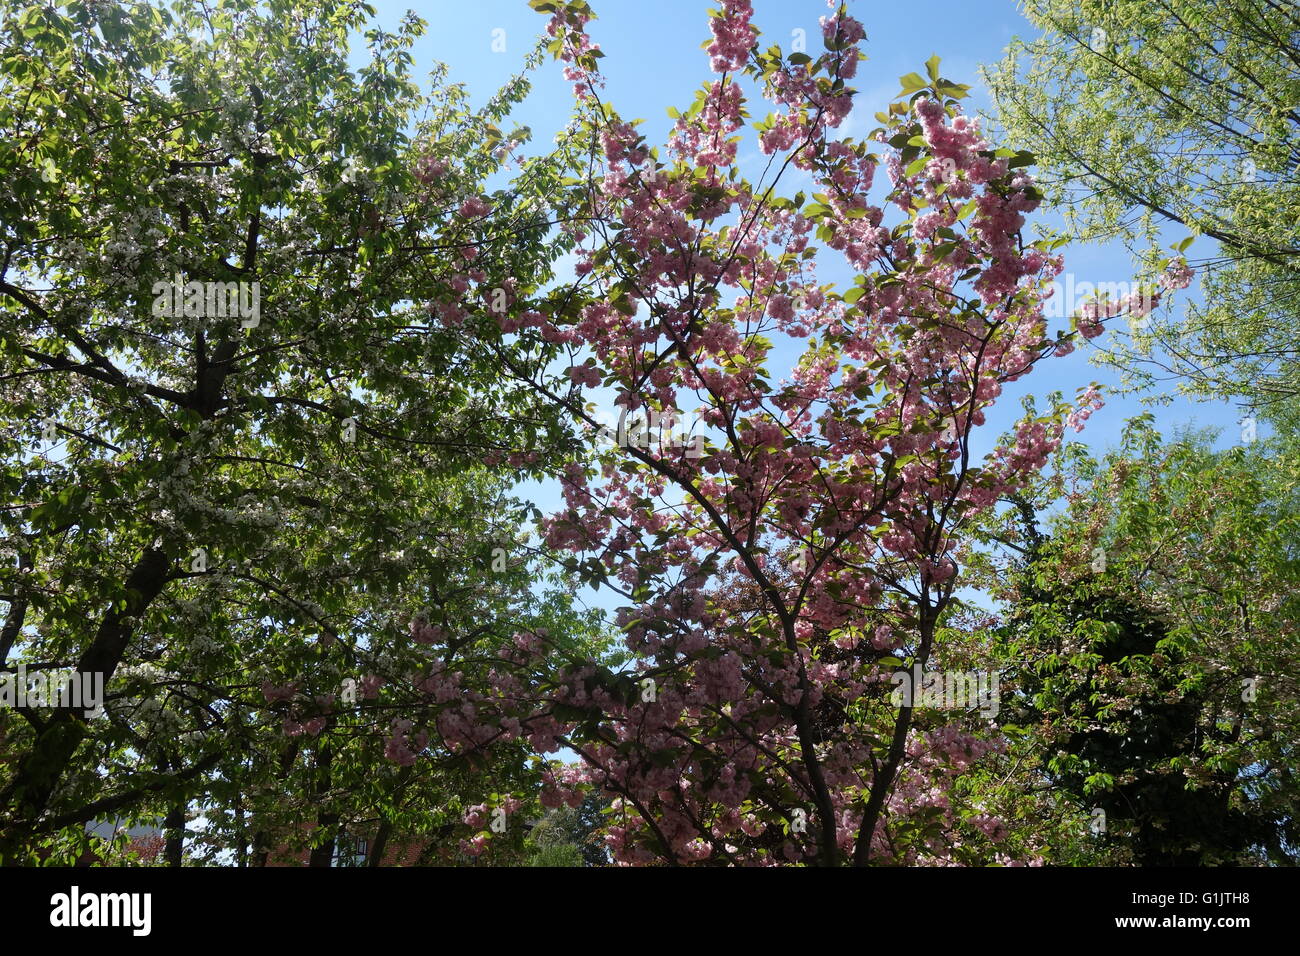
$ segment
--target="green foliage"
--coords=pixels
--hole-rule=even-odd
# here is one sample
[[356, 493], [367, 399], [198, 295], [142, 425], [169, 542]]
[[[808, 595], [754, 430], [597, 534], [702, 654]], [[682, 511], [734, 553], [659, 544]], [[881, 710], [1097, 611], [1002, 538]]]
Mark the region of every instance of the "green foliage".
[[[410, 75], [410, 49], [426, 25], [412, 14], [392, 33], [370, 27], [364, 3], [233, 0], [214, 9], [194, 4], [5, 4], [0, 15], [0, 479], [0, 593], [8, 606], [0, 639], [0, 664], [103, 672], [108, 716], [87, 720], [68, 710], [0, 710], [0, 856], [18, 856], [101, 813], [163, 813], [204, 793], [200, 857], [246, 862], [279, 845], [313, 845], [325, 857], [339, 828], [436, 835], [459, 811], [461, 785], [490, 773], [501, 792], [529, 791], [519, 747], [489, 766], [444, 753], [411, 771], [383, 759], [393, 714], [428, 720], [428, 705], [410, 680], [428, 660], [404, 631], [417, 614], [437, 623], [470, 676], [486, 673], [494, 649], [519, 626], [549, 626], [563, 647], [594, 641], [596, 624], [536, 579], [520, 529], [531, 509], [508, 496], [511, 484], [533, 467], [487, 466], [486, 456], [568, 447], [553, 417], [501, 380], [494, 364], [458, 354], [453, 336], [420, 306], [444, 298], [456, 257], [475, 251], [487, 285], [526, 291], [546, 282], [558, 254], [541, 211], [559, 176], [548, 157], [528, 161], [503, 189], [507, 142], [525, 142], [527, 130], [501, 128], [529, 86], [522, 73], [477, 111], [439, 67], [426, 97]], [[212, 298], [177, 312], [156, 286], [180, 274], [183, 282], [242, 283], [247, 311], [215, 310]], [[371, 674], [387, 681], [378, 697], [343, 704], [344, 681]], [[490, 193], [491, 213], [476, 219], [457, 214], [462, 196]], [[348, 66], [348, 38], [365, 30], [371, 57], [357, 70]], [[273, 703], [261, 689], [295, 683], [291, 698]], [[426, 162], [445, 163], [442, 177], [418, 177]], [[314, 732], [284, 733], [315, 718]]]
[[1184, 315], [1158, 315], [1128, 338], [1112, 334], [1105, 355], [1134, 385], [1150, 385], [1172, 371], [1184, 391], [1203, 396], [1237, 397], [1263, 409], [1292, 401], [1300, 392], [1296, 307], [1300, 287], [1298, 225], [1300, 218], [1300, 83], [1295, 66], [1300, 53], [1300, 19], [1293, 4], [1265, 0], [1029, 0], [1021, 6], [1027, 18], [1044, 32], [1037, 39], [1014, 41], [1005, 61], [987, 75], [1001, 120], [1011, 138], [1034, 152], [1044, 172], [1039, 180], [1050, 202], [1065, 209], [1076, 234], [1085, 239], [1121, 238], [1129, 244], [1142, 271], [1152, 273], [1169, 237], [1195, 239], [1188, 254], [1203, 276], [1204, 304], [1188, 304]]
[[541, 847], [529, 857], [527, 865], [531, 867], [582, 867], [584, 863], [580, 849], [572, 844], [563, 843]]
[[[1297, 457], [1295, 446], [1279, 445], [1213, 451], [1206, 436], [1189, 435], [1166, 444], [1144, 419], [1130, 424], [1121, 447], [1100, 461], [1079, 461], [1062, 478], [1066, 504], [1045, 538], [1021, 510], [1023, 554], [1001, 595], [1009, 610], [990, 635], [1003, 662], [1006, 690], [1000, 720], [1015, 729], [1012, 753], [1021, 771], [1015, 787], [1027, 799], [1044, 790], [1086, 824], [1096, 811], [1104, 813], [1105, 831], [1080, 842], [1077, 829], [1052, 856], [1060, 862], [1130, 861], [1150, 865], [1193, 865], [1296, 861], [1300, 794], [1293, 772], [1300, 694], [1290, 665], [1300, 647], [1300, 522], [1293, 506]], [[1049, 505], [1053, 493], [1046, 488], [1037, 506]]]
[[588, 794], [577, 808], [563, 807], [548, 811], [534, 826], [529, 835], [528, 844], [542, 851], [563, 847], [566, 853], [571, 849], [576, 855], [578, 862], [573, 864], [529, 864], [534, 865], [575, 865], [598, 866], [605, 865], [610, 861], [600, 829], [603, 824], [607, 803], [598, 792]]

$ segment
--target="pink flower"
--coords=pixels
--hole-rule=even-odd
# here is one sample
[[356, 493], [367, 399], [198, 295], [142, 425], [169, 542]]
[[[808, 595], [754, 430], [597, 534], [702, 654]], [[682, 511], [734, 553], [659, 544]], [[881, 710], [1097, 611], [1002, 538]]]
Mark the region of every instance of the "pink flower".
[[424, 184], [428, 185], [444, 176], [448, 169], [448, 165], [445, 161], [437, 159], [430, 155], [425, 155], [417, 159], [414, 167], [413, 174], [417, 180]]
[[1093, 384], [1089, 386], [1079, 400], [1079, 406], [1067, 416], [1066, 424], [1076, 432], [1082, 431], [1083, 425], [1095, 410], [1101, 408], [1104, 404], [1104, 400], [1097, 385]]
[[298, 687], [297, 681], [280, 687], [269, 681], [264, 681], [261, 686], [262, 693], [268, 703], [274, 703], [291, 699], [296, 695]]
[[601, 375], [598, 369], [593, 366], [584, 365], [570, 367], [568, 373], [570, 380], [576, 384], [585, 385], [590, 387], [594, 387], [599, 385], [601, 381]]
[[755, 37], [749, 22], [752, 15], [752, 7], [749, 0], [723, 0], [721, 13], [710, 20], [710, 28], [714, 38], [707, 50], [711, 59], [711, 68], [716, 74], [743, 69], [748, 59], [749, 53], [755, 44]]
[[481, 197], [472, 197], [463, 201], [458, 211], [461, 216], [467, 218], [477, 218], [486, 215], [490, 210], [490, 206], [488, 202]]
[[1078, 321], [1078, 329], [1081, 335], [1090, 340], [1096, 338], [1105, 331], [1104, 326], [1100, 320], [1095, 317], [1089, 317], [1085, 315], [1081, 315]]
[[1188, 266], [1185, 260], [1177, 260], [1169, 265], [1162, 276], [1160, 282], [1164, 288], [1173, 290], [1184, 289], [1188, 287], [1194, 274], [1193, 270]]

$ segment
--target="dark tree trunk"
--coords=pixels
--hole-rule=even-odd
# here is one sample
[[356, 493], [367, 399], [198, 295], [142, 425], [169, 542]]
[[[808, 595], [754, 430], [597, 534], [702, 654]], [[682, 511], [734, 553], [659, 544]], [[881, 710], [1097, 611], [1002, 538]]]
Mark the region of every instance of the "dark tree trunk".
[[[23, 759], [11, 784], [0, 796], [0, 805], [8, 804], [11, 809], [0, 837], [0, 860], [21, 845], [29, 821], [34, 821], [45, 811], [69, 763], [86, 735], [86, 721], [82, 712], [68, 708], [55, 710]], [[100, 623], [93, 641], [78, 662], [77, 672], [102, 673], [104, 682], [108, 683], [119, 664], [134, 633], [134, 625], [124, 622], [143, 613], [167, 584], [170, 559], [161, 549], [151, 548], [143, 553], [125, 582], [127, 599], [124, 605], [111, 608]]]
[[[309, 860], [309, 867], [331, 867], [337, 838], [338, 815], [323, 807], [317, 815], [317, 830], [327, 834], [325, 841], [312, 849]], [[330, 748], [325, 747], [318, 752], [316, 762], [317, 773], [314, 791], [317, 798], [323, 798], [330, 788], [332, 755]]]
[[166, 837], [165, 855], [166, 865], [170, 867], [180, 867], [182, 864], [185, 834], [186, 812], [186, 805], [182, 802], [173, 806], [165, 818], [164, 825]]

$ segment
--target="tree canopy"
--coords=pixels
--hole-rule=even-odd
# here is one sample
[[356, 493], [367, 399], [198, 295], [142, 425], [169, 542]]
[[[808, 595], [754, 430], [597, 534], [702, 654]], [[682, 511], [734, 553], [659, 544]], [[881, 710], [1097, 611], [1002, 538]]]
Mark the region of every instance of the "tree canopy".
[[1171, 379], [1190, 394], [1235, 399], [1263, 411], [1295, 400], [1300, 384], [1295, 316], [1300, 293], [1300, 15], [1293, 4], [1268, 0], [1026, 0], [1022, 12], [1041, 35], [1012, 42], [1005, 60], [987, 73], [999, 120], [1009, 139], [1034, 153], [1043, 171], [1038, 181], [1051, 203], [1069, 216], [1072, 235], [1088, 240], [1122, 239], [1133, 250], [1137, 269], [1150, 272], [1166, 244], [1194, 238], [1188, 252], [1202, 277], [1203, 302], [1190, 301], [1135, 326], [1131, 338], [1108, 340], [1106, 355], [1135, 386]]
[[[412, 53], [427, 24], [410, 13], [391, 31], [355, 0], [177, 0], [169, 5], [9, 1], [0, 10], [0, 864], [316, 865], [1293, 865], [1296, 861], [1300, 514], [1294, 349], [1296, 14], [1272, 0], [1029, 0], [1025, 14], [1044, 30], [990, 74], [1004, 126], [989, 131], [968, 114], [968, 90], [932, 55], [851, 130], [867, 28], [841, 4], [821, 19], [820, 50], [767, 43], [748, 0], [725, 0], [707, 16], [708, 75], [659, 138], [608, 93], [595, 13], [585, 0], [531, 0], [542, 37], [482, 105], [440, 65], [418, 82]], [[1150, 414], [1130, 421], [1116, 447], [1092, 452], [1070, 439], [1105, 403], [1096, 382], [1063, 399], [1060, 361], [1089, 339], [1140, 388], [1165, 364], [1194, 396], [1234, 397], [1272, 416], [1277, 432], [1228, 447], [1213, 433], [1160, 434]], [[1131, 294], [1088, 301], [1062, 322], [1046, 307], [1069, 240], [1126, 240], [1138, 259]], [[543, 147], [516, 118], [539, 70], [560, 71], [571, 85], [571, 122]], [[1054, 209], [1067, 211], [1071, 236], [1036, 229]], [[1205, 302], [1185, 296], [1196, 265]]]

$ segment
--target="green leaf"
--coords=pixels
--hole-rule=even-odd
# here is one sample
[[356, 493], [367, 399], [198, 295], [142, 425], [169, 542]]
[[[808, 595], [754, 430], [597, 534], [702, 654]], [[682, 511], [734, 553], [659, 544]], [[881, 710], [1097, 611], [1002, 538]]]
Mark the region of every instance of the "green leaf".
[[906, 95], [927, 88], [928, 84], [925, 78], [914, 72], [911, 72], [900, 77], [900, 81], [902, 88], [902, 95]]

